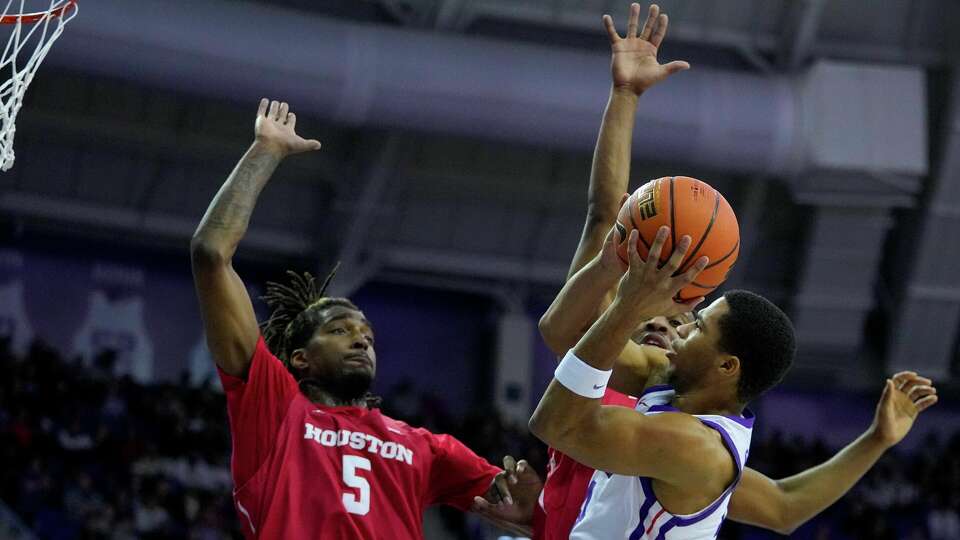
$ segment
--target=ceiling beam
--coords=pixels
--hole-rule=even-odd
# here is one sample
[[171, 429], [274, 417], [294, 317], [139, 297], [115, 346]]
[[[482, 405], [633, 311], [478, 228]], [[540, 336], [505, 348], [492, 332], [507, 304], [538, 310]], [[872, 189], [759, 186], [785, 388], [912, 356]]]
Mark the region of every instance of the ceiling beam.
[[[54, 139], [85, 145], [93, 143], [102, 148], [124, 149], [172, 158], [178, 162], [203, 161], [214, 159], [236, 159], [252, 141], [252, 136], [236, 137], [213, 136], [202, 133], [183, 133], [141, 122], [124, 120], [100, 116], [32, 108], [21, 113], [17, 120], [17, 131], [19, 135], [35, 135], [46, 141]], [[312, 183], [322, 180], [330, 181], [337, 178], [337, 168], [332, 159], [320, 152], [318, 156], [309, 160], [293, 160], [284, 166], [292, 179], [301, 178]]]
[[[61, 223], [70, 227], [87, 226], [132, 233], [138, 236], [149, 236], [183, 240], [185, 247], [200, 222], [179, 216], [155, 212], [145, 212], [123, 208], [59, 199], [33, 194], [17, 192], [0, 193], [0, 212], [9, 215], [41, 220], [46, 223]], [[313, 243], [311, 239], [279, 229], [251, 226], [242, 240], [243, 250], [252, 250], [268, 254], [288, 256], [302, 256], [312, 251]]]
[[803, 0], [788, 5], [787, 29], [782, 33], [782, 39], [779, 52], [780, 65], [790, 71], [795, 71], [801, 67], [806, 60], [810, 58], [812, 54], [821, 20], [826, 4], [826, 0]]
[[408, 246], [396, 246], [383, 249], [384, 257], [383, 261], [386, 268], [481, 278], [523, 283], [556, 285], [564, 282], [568, 269], [566, 264], [560, 263], [528, 260], [489, 254], [465, 253]]
[[[876, 44], [838, 39], [821, 39], [810, 42], [806, 56], [842, 60], [875, 61], [931, 66], [942, 65], [948, 61], [948, 55], [939, 49], [914, 47], [906, 48], [899, 45]], [[487, 17], [539, 25], [549, 24], [554, 28], [596, 33], [599, 40], [602, 36], [602, 29], [598, 24], [596, 12], [575, 8], [559, 11], [553, 6], [528, 4], [523, 6], [497, 0], [485, 0], [470, 6], [469, 18]], [[708, 27], [704, 24], [695, 24], [678, 19], [671, 23], [670, 38], [672, 42], [731, 49], [742, 54], [748, 63], [763, 68], [756, 61], [759, 54], [776, 55], [782, 46], [783, 39], [779, 34], [754, 34], [728, 28]], [[819, 10], [807, 11], [811, 19], [808, 25], [815, 35], [823, 7]]]
[[399, 135], [391, 134], [387, 138], [363, 176], [359, 197], [353, 202], [353, 195], [356, 191], [356, 187], [352, 185], [344, 187], [340, 199], [346, 204], [336, 206], [349, 206], [350, 209], [344, 212], [347, 222], [344, 228], [345, 232], [339, 251], [338, 258], [345, 271], [340, 278], [330, 285], [333, 296], [349, 297], [368, 280], [375, 275], [380, 264], [377, 250], [368, 250], [370, 233], [373, 224], [377, 223], [376, 217], [389, 181], [396, 177], [396, 170], [400, 156], [401, 139]]
[[463, 31], [468, 28], [474, 17], [466, 0], [441, 0], [437, 13], [435, 23], [436, 28], [442, 30]]
[[937, 380], [949, 377], [957, 351], [956, 335], [960, 322], [960, 282], [956, 270], [960, 264], [960, 253], [956, 240], [960, 233], [960, 190], [956, 181], [960, 172], [960, 67], [953, 70], [950, 92], [951, 100], [945, 111], [946, 115], [940, 140], [939, 162], [928, 186], [929, 193], [923, 204], [919, 231], [898, 259], [909, 261], [897, 275], [908, 277], [889, 286], [898, 289], [898, 302], [891, 310], [890, 331], [888, 335], [888, 372], [910, 369]]

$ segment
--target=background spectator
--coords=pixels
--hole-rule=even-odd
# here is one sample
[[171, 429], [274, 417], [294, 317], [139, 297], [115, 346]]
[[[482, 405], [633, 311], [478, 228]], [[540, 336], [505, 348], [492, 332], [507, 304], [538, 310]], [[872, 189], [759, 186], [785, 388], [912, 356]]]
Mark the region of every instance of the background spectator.
[[[223, 395], [211, 389], [169, 384], [143, 386], [127, 378], [117, 380], [60, 356], [42, 343], [34, 343], [26, 357], [18, 358], [0, 344], [0, 370], [7, 375], [0, 381], [0, 452], [6, 466], [0, 472], [0, 496], [41, 538], [66, 539], [188, 538], [194, 540], [241, 538], [231, 499], [232, 484], [229, 469], [230, 443]], [[895, 449], [886, 455], [849, 495], [795, 533], [794, 537], [816, 539], [879, 539], [944, 540], [960, 538], [960, 433], [944, 440], [931, 434], [912, 456]], [[506, 453], [528, 459], [541, 474], [545, 469], [545, 448], [522, 427], [511, 426], [489, 408], [472, 411], [460, 419], [451, 415], [440, 397], [419, 392], [410, 381], [401, 381], [385, 397], [383, 407], [390, 415], [435, 431], [452, 433], [488, 460], [498, 464]], [[789, 439], [775, 432], [753, 443], [749, 464], [775, 478], [784, 477], [828, 459], [836, 449], [827, 447], [821, 440]], [[451, 538], [477, 539], [496, 538], [496, 532], [478, 520], [453, 510], [440, 509], [427, 516], [427, 529]], [[773, 533], [728, 522], [720, 535], [726, 539], [773, 538]]]

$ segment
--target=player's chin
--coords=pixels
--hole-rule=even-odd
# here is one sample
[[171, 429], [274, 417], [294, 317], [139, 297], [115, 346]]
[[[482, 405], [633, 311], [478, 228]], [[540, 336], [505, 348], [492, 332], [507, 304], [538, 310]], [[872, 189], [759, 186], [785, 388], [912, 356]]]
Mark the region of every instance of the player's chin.
[[375, 365], [373, 361], [367, 357], [347, 357], [341, 361], [340, 368], [341, 371], [366, 371], [371, 373], [375, 373]]
[[370, 386], [375, 376], [375, 367], [369, 363], [359, 363], [347, 362], [340, 368], [340, 378], [346, 381], [350, 381], [354, 384], [361, 384], [365, 381]]

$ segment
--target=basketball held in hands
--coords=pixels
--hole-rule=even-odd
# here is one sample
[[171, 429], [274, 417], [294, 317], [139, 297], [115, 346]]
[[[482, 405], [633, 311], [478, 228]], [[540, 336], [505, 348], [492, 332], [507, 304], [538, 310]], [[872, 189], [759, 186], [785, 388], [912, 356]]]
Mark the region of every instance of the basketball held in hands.
[[677, 243], [685, 234], [691, 237], [691, 246], [676, 274], [684, 273], [701, 255], [709, 258], [708, 266], [699, 274], [696, 280], [678, 293], [678, 300], [684, 301], [707, 295], [723, 283], [738, 257], [740, 242], [739, 227], [735, 213], [722, 194], [703, 181], [684, 176], [658, 178], [646, 183], [629, 196], [620, 210], [616, 225], [619, 258], [627, 263], [627, 239], [632, 229], [639, 231], [639, 252], [644, 261], [657, 231], [663, 225], [670, 227], [670, 234], [662, 251], [661, 264], [667, 263]]

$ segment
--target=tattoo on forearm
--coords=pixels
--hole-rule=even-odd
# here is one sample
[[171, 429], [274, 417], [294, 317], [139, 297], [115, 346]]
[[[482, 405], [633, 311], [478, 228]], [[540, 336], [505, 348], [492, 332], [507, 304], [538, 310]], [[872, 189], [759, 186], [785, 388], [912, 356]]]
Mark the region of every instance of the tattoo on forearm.
[[242, 234], [246, 228], [260, 192], [279, 163], [277, 156], [253, 147], [241, 160], [214, 198], [201, 224], [200, 230], [216, 230], [229, 233]]

